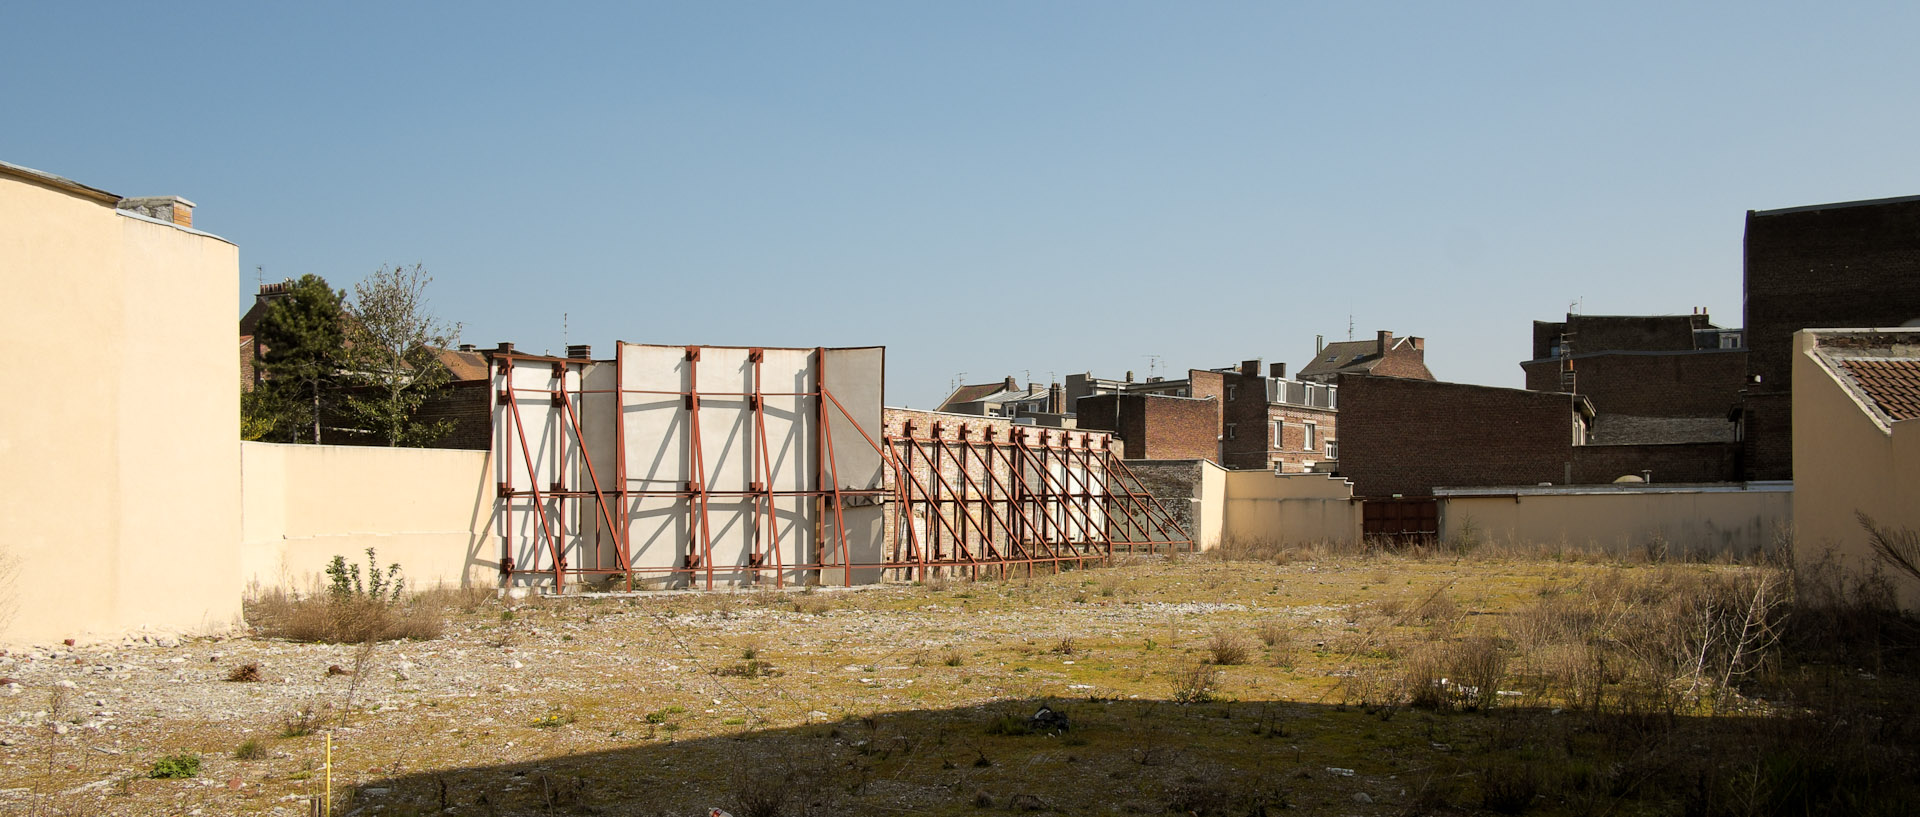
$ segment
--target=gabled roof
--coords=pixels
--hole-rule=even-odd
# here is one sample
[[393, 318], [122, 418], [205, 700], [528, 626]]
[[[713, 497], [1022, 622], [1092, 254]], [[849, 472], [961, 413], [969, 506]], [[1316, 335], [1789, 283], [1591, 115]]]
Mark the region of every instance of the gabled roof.
[[453, 380], [459, 381], [470, 380], [482, 380], [490, 378], [491, 374], [489, 363], [485, 354], [477, 351], [466, 351], [455, 349], [438, 349], [436, 354], [441, 363], [450, 371]]
[[1328, 344], [1305, 366], [1296, 374], [1297, 378], [1340, 372], [1367, 373], [1384, 358], [1377, 354], [1377, 340], [1337, 342]]
[[958, 388], [943, 401], [939, 410], [946, 411], [949, 407], [981, 400], [987, 397], [1005, 390], [1005, 381], [997, 381], [989, 384], [969, 385], [962, 385]]

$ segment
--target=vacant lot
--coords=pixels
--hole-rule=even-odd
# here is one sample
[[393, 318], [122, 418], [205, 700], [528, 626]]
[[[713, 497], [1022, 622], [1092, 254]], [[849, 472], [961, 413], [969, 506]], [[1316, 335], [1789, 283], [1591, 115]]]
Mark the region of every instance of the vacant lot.
[[328, 734], [336, 814], [699, 814], [718, 806], [740, 817], [780, 814], [1185, 813], [1475, 813], [1598, 814], [1903, 813], [1918, 795], [1911, 623], [1857, 602], [1815, 613], [1784, 571], [1736, 565], [1627, 565], [1534, 559], [1292, 554], [1254, 560], [1182, 559], [1004, 580], [806, 592], [666, 593], [519, 601], [446, 594], [441, 637], [354, 647], [252, 638], [38, 651], [1, 657], [0, 811], [33, 814], [302, 814], [325, 785]]

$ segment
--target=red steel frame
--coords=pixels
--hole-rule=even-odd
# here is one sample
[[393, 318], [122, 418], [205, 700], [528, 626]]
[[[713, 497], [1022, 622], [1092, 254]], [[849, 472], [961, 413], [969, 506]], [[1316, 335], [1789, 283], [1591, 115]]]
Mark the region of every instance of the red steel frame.
[[[636, 575], [655, 574], [690, 585], [716, 586], [710, 503], [716, 497], [750, 500], [755, 528], [746, 564], [724, 566], [725, 573], [749, 573], [758, 584], [770, 570], [777, 587], [796, 571], [817, 582], [821, 570], [838, 569], [849, 585], [855, 570], [879, 569], [918, 578], [938, 570], [1006, 573], [1015, 568], [1078, 566], [1108, 560], [1116, 553], [1193, 551], [1196, 544], [1176, 519], [1109, 448], [1103, 435], [1015, 427], [996, 438], [994, 426], [961, 424], [949, 440], [937, 421], [923, 433], [910, 421], [902, 433], [875, 440], [826, 387], [826, 349], [815, 348], [816, 388], [808, 392], [767, 392], [762, 381], [763, 348], [750, 348], [751, 390], [743, 393], [701, 392], [698, 377], [702, 346], [687, 346], [688, 390], [679, 393], [625, 388], [623, 350], [616, 352], [613, 389], [587, 389], [584, 376], [591, 360], [501, 352], [494, 357], [503, 384], [495, 399], [504, 408], [495, 440], [502, 466], [498, 493], [502, 519], [501, 577], [550, 576], [555, 592], [565, 592], [569, 578], [614, 577], [631, 590]], [[613, 486], [603, 485], [585, 441], [577, 405], [595, 394], [611, 396], [617, 413], [631, 394], [677, 395], [688, 413], [690, 482], [674, 490], [633, 489], [626, 466], [626, 422], [614, 423]], [[751, 479], [747, 490], [714, 490], [707, 482], [700, 416], [701, 397], [745, 398], [752, 415]], [[776, 491], [765, 421], [766, 397], [799, 397], [810, 404], [818, 444], [813, 489]], [[685, 499], [688, 517], [684, 559], [674, 567], [634, 566], [629, 548], [633, 503], [644, 496]], [[880, 456], [888, 487], [865, 489], [842, 487], [832, 436], [834, 411]], [[544, 420], [555, 425], [550, 454], [563, 480], [587, 476], [586, 486], [556, 481], [540, 487], [516, 395], [545, 394], [554, 408]], [[847, 539], [844, 508], [889, 501], [890, 543], [879, 562], [854, 562]], [[814, 543], [805, 562], [784, 565], [774, 505], [777, 496], [810, 499]], [[592, 566], [568, 564], [565, 520], [584, 511], [577, 503], [588, 503], [586, 518], [596, 518]], [[529, 564], [515, 564], [513, 514], [516, 501], [533, 507], [540, 541]], [[513, 372], [527, 365], [550, 366], [547, 388], [516, 387]], [[598, 557], [605, 537], [612, 539], [613, 565]], [[522, 487], [516, 480], [516, 453], [528, 483]], [[569, 373], [578, 375], [579, 386], [567, 388]]]

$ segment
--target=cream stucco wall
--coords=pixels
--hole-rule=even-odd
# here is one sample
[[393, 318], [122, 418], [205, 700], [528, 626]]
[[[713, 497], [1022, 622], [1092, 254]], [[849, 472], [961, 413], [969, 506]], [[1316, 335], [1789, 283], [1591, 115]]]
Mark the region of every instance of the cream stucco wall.
[[[1831, 550], [1855, 570], [1869, 569], [1875, 564], [1865, 533], [1855, 513], [1866, 513], [1883, 529], [1920, 531], [1920, 419], [1882, 425], [1814, 352], [1815, 332], [1796, 332], [1793, 365], [1793, 446], [1795, 485], [1794, 510], [1796, 558], [1803, 561], [1819, 559]], [[1904, 609], [1920, 609], [1920, 582], [1889, 572]]]
[[1528, 547], [1534, 546], [1567, 547], [1621, 556], [1648, 552], [1648, 548], [1664, 548], [1666, 554], [1675, 558], [1729, 553], [1741, 557], [1753, 555], [1784, 539], [1793, 515], [1793, 492], [1787, 484], [1756, 484], [1750, 487], [1683, 488], [1654, 486], [1639, 491], [1598, 488], [1590, 492], [1569, 491], [1553, 493], [1442, 497], [1440, 504], [1442, 542], [1459, 543], [1469, 536], [1480, 543]]
[[1349, 543], [1359, 540], [1361, 528], [1361, 505], [1353, 499], [1351, 481], [1321, 474], [1296, 474], [1276, 475], [1268, 471], [1227, 471], [1222, 473], [1223, 495], [1220, 536], [1247, 541], [1269, 541], [1283, 543], [1307, 543], [1320, 542]]
[[238, 284], [236, 247], [219, 238], [117, 211], [100, 198], [9, 171], [0, 172], [0, 272], [7, 296], [0, 303], [0, 377], [9, 397], [0, 403], [0, 515], [9, 529], [0, 546], [0, 644], [113, 639], [132, 632], [189, 633], [225, 630], [239, 621], [238, 359], [232, 354], [232, 298]]
[[336, 554], [363, 565], [367, 547], [376, 548], [379, 565], [400, 564], [411, 588], [497, 584], [499, 538], [492, 525], [496, 495], [488, 452], [457, 450], [300, 445], [247, 442], [241, 444], [243, 484], [241, 573], [249, 588], [305, 591], [324, 581], [324, 569]]

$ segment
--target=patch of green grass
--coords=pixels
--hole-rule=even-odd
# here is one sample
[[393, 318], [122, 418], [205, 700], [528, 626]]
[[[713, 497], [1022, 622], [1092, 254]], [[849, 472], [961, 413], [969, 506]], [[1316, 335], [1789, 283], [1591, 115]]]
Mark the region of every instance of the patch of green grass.
[[181, 779], [197, 777], [203, 762], [199, 755], [190, 753], [180, 753], [163, 757], [155, 761], [148, 773], [148, 778], [159, 779]]

